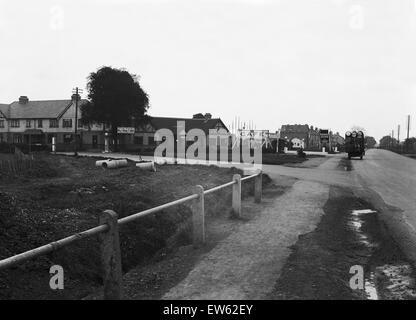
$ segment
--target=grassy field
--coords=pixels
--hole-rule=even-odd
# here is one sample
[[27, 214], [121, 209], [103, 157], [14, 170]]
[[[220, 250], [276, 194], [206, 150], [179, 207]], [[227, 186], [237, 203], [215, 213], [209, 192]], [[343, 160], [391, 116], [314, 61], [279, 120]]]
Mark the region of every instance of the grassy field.
[[[209, 188], [231, 181], [233, 174], [241, 172], [235, 168], [227, 169], [210, 166], [186, 166], [176, 165], [158, 166], [156, 173], [138, 170], [131, 162], [128, 167], [110, 170], [95, 167], [96, 159], [46, 155], [37, 155], [34, 159], [34, 171], [30, 174], [16, 174], [0, 175], [0, 260], [97, 225], [98, 216], [103, 210], [113, 209], [122, 217], [174, 200], [192, 193], [192, 186], [199, 184], [205, 188]], [[29, 261], [16, 267], [0, 272], [0, 299], [50, 299], [57, 298], [70, 299], [83, 297], [89, 293], [93, 287], [101, 286], [101, 275], [98, 242], [96, 238], [90, 238], [73, 244], [48, 255]], [[191, 228], [190, 221], [191, 212], [188, 205], [180, 205], [168, 210], [146, 217], [134, 223], [122, 227], [120, 232], [124, 272], [144, 262], [159, 250], [190, 243]], [[229, 215], [231, 204], [231, 187], [206, 199], [207, 220], [218, 215]], [[60, 294], [49, 289], [49, 268], [55, 264], [62, 265], [65, 271], [65, 289]], [[252, 184], [248, 183], [243, 186], [243, 194], [248, 195], [252, 190]], [[266, 176], [264, 183], [269, 183]]]

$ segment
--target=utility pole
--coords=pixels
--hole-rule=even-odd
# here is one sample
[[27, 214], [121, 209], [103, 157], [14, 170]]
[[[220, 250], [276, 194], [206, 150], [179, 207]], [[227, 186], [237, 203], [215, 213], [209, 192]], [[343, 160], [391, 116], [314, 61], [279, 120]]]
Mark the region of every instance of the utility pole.
[[410, 125], [410, 115], [408, 115], [407, 128], [407, 139], [409, 139]]
[[398, 130], [397, 135], [398, 139], [396, 140], [398, 140], [398, 144], [400, 144], [400, 125], [398, 125]]
[[394, 130], [392, 130], [391, 139], [392, 137], [391, 142], [391, 147], [393, 150], [394, 144]]
[[80, 99], [80, 98], [79, 94], [82, 93], [82, 89], [79, 89], [77, 86], [74, 90], [73, 88], [73, 92], [75, 95], [75, 127], [74, 131], [75, 135], [74, 140], [74, 155], [76, 156], [78, 155], [77, 148], [78, 138], [77, 134], [78, 134], [77, 130], [78, 126], [78, 103]]

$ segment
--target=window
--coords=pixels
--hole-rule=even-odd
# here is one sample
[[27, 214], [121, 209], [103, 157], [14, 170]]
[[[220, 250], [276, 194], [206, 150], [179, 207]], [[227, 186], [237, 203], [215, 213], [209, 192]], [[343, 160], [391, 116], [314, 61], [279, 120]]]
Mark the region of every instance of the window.
[[20, 126], [20, 121], [18, 120], [11, 120], [10, 123], [10, 127], [15, 128], [21, 127]]
[[143, 136], [134, 136], [134, 144], [139, 145], [143, 145]]
[[52, 128], [58, 128], [59, 126], [58, 120], [55, 119], [51, 119], [49, 122], [49, 127]]
[[72, 134], [65, 134], [64, 137], [64, 143], [66, 144], [70, 144], [72, 142], [73, 138]]
[[83, 126], [83, 124], [82, 119], [78, 119], [78, 128], [82, 128]]
[[97, 135], [93, 135], [92, 138], [92, 144], [94, 148], [97, 147], [98, 143], [98, 137]]
[[31, 120], [26, 120], [26, 128], [31, 128]]
[[154, 143], [154, 137], [149, 137], [148, 139], [148, 143], [149, 145], [153, 145]]
[[63, 128], [72, 128], [72, 119], [63, 119]]
[[4, 120], [0, 120], [0, 128], [4, 128], [5, 127], [4, 122]]
[[42, 128], [43, 126], [43, 120], [39, 119], [41, 120], [38, 120], [37, 126], [38, 128]]
[[23, 139], [21, 135], [14, 135], [13, 138], [13, 142], [18, 144], [23, 143]]

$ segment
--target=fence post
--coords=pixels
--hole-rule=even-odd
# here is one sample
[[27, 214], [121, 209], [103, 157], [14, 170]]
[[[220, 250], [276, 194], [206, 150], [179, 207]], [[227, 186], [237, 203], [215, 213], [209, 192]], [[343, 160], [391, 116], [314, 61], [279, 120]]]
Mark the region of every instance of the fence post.
[[105, 224], [109, 226], [109, 230], [100, 234], [101, 257], [104, 275], [103, 274], [104, 294], [104, 300], [118, 300], [122, 298], [122, 275], [121, 258], [119, 236], [117, 220], [118, 216], [113, 210], [105, 210], [100, 216], [99, 223], [101, 225]]
[[262, 171], [260, 170], [258, 174], [254, 179], [254, 197], [255, 203], [260, 203], [262, 198]]
[[193, 234], [193, 241], [194, 247], [199, 247], [205, 243], [205, 221], [204, 198], [204, 190], [202, 186], [198, 185], [194, 187], [194, 191], [198, 196], [198, 198], [194, 200], [192, 207], [192, 212]]
[[236, 217], [241, 217], [241, 175], [237, 174], [236, 173], [233, 177], [233, 182], [234, 180], [235, 184], [233, 184], [232, 205], [232, 209], [233, 213]]

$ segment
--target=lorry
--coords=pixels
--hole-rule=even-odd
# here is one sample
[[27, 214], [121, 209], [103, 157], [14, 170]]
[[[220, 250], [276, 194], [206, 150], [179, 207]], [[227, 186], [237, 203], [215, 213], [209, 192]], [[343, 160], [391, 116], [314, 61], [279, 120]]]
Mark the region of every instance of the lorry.
[[345, 151], [348, 155], [348, 159], [351, 159], [353, 157], [359, 157], [362, 161], [364, 154], [365, 156], [365, 144], [364, 133], [361, 131], [355, 131], [351, 132], [347, 131], [345, 135]]

